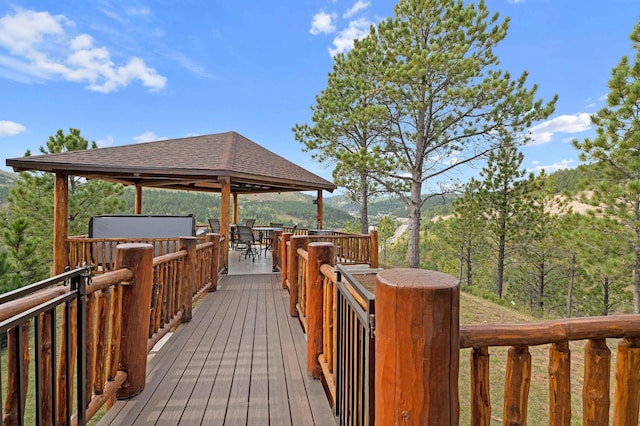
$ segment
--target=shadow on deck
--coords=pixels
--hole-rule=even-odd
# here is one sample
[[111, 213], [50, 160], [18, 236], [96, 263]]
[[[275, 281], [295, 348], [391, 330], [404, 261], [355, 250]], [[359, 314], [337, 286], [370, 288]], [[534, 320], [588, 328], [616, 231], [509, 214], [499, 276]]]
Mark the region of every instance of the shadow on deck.
[[[149, 356], [146, 387], [142, 393], [127, 401], [117, 401], [101, 421], [99, 425], [144, 424], [236, 424], [317, 425], [336, 424], [320, 381], [308, 377], [306, 373], [306, 342], [298, 320], [288, 315], [288, 292], [281, 288], [280, 275], [275, 273], [255, 274], [226, 275], [219, 283], [217, 292], [207, 294], [194, 309], [192, 322], [182, 325], [160, 348], [156, 347]], [[241, 259], [240, 264], [247, 267], [254, 262]]]

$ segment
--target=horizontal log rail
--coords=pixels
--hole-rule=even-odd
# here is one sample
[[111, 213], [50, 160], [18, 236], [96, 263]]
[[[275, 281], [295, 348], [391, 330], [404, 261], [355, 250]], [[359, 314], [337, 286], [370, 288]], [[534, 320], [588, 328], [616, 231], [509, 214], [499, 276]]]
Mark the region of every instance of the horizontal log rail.
[[[151, 244], [129, 243], [119, 245], [113, 258], [114, 269], [93, 277], [84, 288], [82, 310], [73, 286], [67, 285], [72, 276], [68, 273], [0, 295], [0, 321], [9, 332], [8, 362], [17, 368], [8, 368], [7, 389], [4, 399], [3, 425], [23, 424], [25, 415], [42, 424], [83, 424], [105, 405], [110, 406], [115, 399], [133, 396], [144, 388], [147, 353], [164, 334], [190, 317], [193, 302], [206, 293], [216, 290], [222, 241], [219, 235], [209, 234], [203, 242], [191, 237], [179, 239], [178, 251], [153, 258], [154, 248]], [[35, 352], [35, 376], [29, 376], [30, 347], [41, 348]], [[29, 387], [34, 388], [37, 396], [32, 403], [26, 397]], [[44, 310], [53, 301], [62, 303], [64, 308]], [[82, 403], [69, 403], [74, 394], [85, 399]], [[26, 322], [18, 324], [15, 319], [31, 315]], [[29, 336], [30, 324], [34, 324], [34, 336]], [[69, 388], [76, 382], [82, 391]], [[73, 374], [76, 365], [82, 373]], [[150, 310], [141, 309], [147, 303]], [[81, 411], [69, 407], [84, 407]]]
[[527, 415], [529, 386], [532, 373], [530, 347], [549, 344], [549, 425], [568, 424], [572, 418], [571, 403], [570, 341], [585, 341], [584, 354], [585, 364], [582, 391], [582, 424], [610, 424], [610, 376], [611, 354], [606, 339], [619, 339], [614, 377], [613, 425], [637, 425], [638, 421], [640, 398], [640, 315], [619, 315], [619, 316], [560, 319], [530, 324], [498, 324], [466, 325], [460, 326], [460, 348], [473, 348], [470, 355], [471, 371], [471, 414], [472, 424], [485, 425], [491, 422], [489, 365], [490, 347], [509, 347], [504, 392], [504, 423], [509, 424], [524, 424]]

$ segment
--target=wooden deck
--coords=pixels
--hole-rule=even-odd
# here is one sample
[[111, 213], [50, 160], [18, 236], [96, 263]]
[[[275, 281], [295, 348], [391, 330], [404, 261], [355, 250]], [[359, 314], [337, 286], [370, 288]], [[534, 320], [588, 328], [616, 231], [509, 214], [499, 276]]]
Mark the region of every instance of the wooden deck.
[[306, 345], [304, 335], [297, 319], [288, 315], [288, 293], [280, 287], [280, 274], [227, 275], [221, 280], [217, 292], [208, 294], [195, 308], [192, 322], [182, 325], [160, 349], [150, 355], [145, 391], [130, 400], [117, 402], [100, 421], [100, 425], [145, 425], [149, 424], [186, 425], [214, 424], [237, 425], [253, 424], [258, 425], [326, 425], [336, 424], [321, 383], [307, 376], [305, 367]]

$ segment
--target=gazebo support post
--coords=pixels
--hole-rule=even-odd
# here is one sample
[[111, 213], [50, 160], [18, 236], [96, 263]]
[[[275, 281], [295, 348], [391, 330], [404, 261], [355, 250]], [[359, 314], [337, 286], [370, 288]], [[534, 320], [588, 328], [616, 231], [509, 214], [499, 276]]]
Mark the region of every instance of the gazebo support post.
[[222, 185], [221, 190], [220, 224], [220, 232], [224, 239], [225, 243], [223, 246], [224, 267], [228, 270], [229, 260], [229, 234], [230, 226], [229, 219], [230, 215], [229, 213], [231, 197], [231, 180], [229, 176], [219, 177], [219, 181]]
[[238, 222], [238, 195], [237, 193], [233, 193], [233, 214], [232, 219], [233, 217], [233, 222], [231, 223], [237, 224]]
[[142, 187], [138, 184], [136, 184], [135, 187], [134, 211], [134, 214], [138, 215], [143, 213], [142, 212]]
[[319, 229], [323, 229], [323, 200], [322, 196], [323, 191], [321, 189], [317, 191], [317, 226]]
[[53, 240], [53, 267], [52, 273], [55, 275], [63, 273], [68, 264], [68, 255], [66, 245], [66, 241], [68, 230], [68, 175], [64, 173], [56, 173], [54, 193], [54, 217]]

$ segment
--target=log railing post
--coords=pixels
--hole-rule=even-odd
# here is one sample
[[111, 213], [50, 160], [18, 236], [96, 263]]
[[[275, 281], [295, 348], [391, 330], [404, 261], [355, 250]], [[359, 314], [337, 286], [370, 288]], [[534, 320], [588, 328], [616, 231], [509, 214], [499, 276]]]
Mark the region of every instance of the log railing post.
[[120, 370], [127, 372], [127, 379], [117, 393], [119, 399], [129, 398], [141, 392], [145, 387], [147, 352], [147, 342], [150, 319], [152, 280], [153, 282], [153, 262], [154, 250], [151, 244], [132, 243], [118, 245], [116, 251], [116, 269], [129, 268], [134, 275], [130, 282], [122, 284], [122, 327], [120, 347]]
[[190, 322], [192, 318], [192, 312], [193, 298], [196, 288], [196, 260], [197, 262], [196, 251], [197, 241], [196, 237], [180, 237], [180, 250], [187, 250], [187, 256], [183, 260], [182, 277], [182, 307], [183, 311], [182, 322]]
[[634, 338], [625, 338], [620, 341], [618, 345], [618, 352], [615, 375], [614, 406], [614, 411], [613, 426], [637, 425], [639, 417], [640, 385], [640, 338], [636, 337]]
[[530, 388], [531, 376], [531, 356], [527, 346], [513, 346], [509, 348], [507, 358], [507, 367], [504, 386], [504, 392], [503, 411], [504, 423], [510, 425], [526, 425], [528, 405], [528, 396]]
[[471, 376], [471, 426], [490, 426], [491, 420], [490, 381], [490, 374], [489, 367], [490, 365], [488, 347], [474, 347], [470, 354]]
[[287, 263], [288, 272], [286, 271], [288, 290], [289, 288], [289, 312], [291, 317], [297, 317], [298, 315], [297, 305], [298, 301], [298, 276], [299, 270], [297, 250], [300, 248], [307, 249], [308, 237], [304, 236], [293, 236], [290, 240], [290, 250]]
[[571, 354], [568, 342], [553, 343], [549, 349], [549, 425], [551, 426], [571, 424], [571, 377], [570, 362]]
[[333, 265], [333, 243], [321, 242], [317, 242], [308, 244], [307, 296], [306, 301], [307, 341], [307, 372], [309, 376], [316, 378], [321, 377], [322, 371], [318, 358], [323, 351], [323, 282], [320, 268], [322, 264], [329, 264]]
[[453, 277], [443, 273], [417, 269], [390, 269], [379, 272], [376, 278], [375, 351], [375, 424], [458, 425], [459, 419], [458, 375], [459, 357], [459, 282]]
[[584, 378], [582, 394], [583, 410], [583, 425], [598, 425], [609, 424], [610, 394], [609, 395], [610, 383], [610, 376], [611, 354], [610, 350], [606, 344], [606, 339], [593, 339], [586, 342], [584, 350]]
[[211, 279], [211, 285], [209, 291], [214, 293], [217, 289], [218, 276], [220, 253], [220, 243], [221, 235], [216, 233], [208, 233], [206, 236], [206, 241], [213, 243], [211, 269], [210, 275]]
[[287, 279], [288, 265], [288, 257], [287, 244], [290, 240], [293, 234], [289, 233], [283, 233], [282, 236], [280, 251], [281, 267], [281, 280], [282, 280], [281, 284], [283, 289], [287, 289], [287, 285], [286, 281]]
[[272, 255], [272, 271], [277, 273], [279, 269], [282, 275], [283, 271], [281, 267], [281, 260], [280, 245], [277, 243], [280, 241], [282, 234], [282, 230], [276, 230], [273, 232], [272, 251], [271, 249]]
[[370, 268], [379, 268], [379, 261], [378, 254], [379, 256], [378, 237], [378, 233], [376, 230], [372, 230], [369, 232], [370, 242]]

